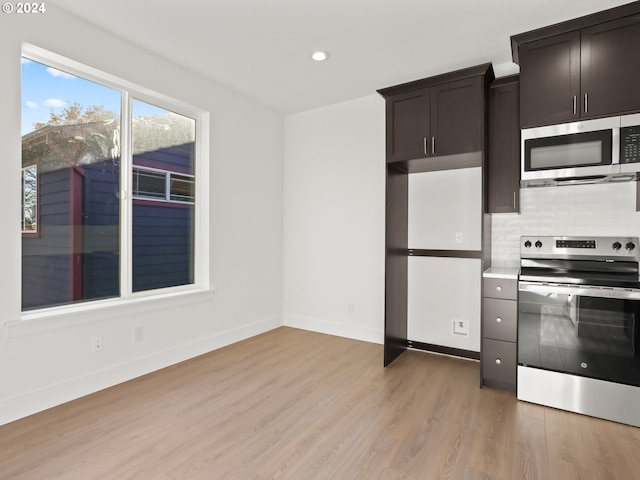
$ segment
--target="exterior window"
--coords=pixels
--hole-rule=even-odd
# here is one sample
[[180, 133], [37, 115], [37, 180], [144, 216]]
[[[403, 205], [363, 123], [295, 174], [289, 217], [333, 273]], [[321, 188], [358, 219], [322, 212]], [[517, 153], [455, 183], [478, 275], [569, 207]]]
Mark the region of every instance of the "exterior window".
[[32, 165], [27, 167], [22, 167], [22, 233], [30, 234], [37, 233], [37, 217], [38, 209], [37, 204], [38, 200], [37, 175], [37, 165]]
[[[22, 64], [22, 167], [22, 310], [30, 310], [100, 299], [128, 297], [136, 292], [194, 284], [195, 139], [196, 119], [132, 98], [135, 92], [110, 87], [23, 57]], [[133, 194], [129, 199], [125, 192], [130, 181]], [[123, 201], [131, 202], [131, 208], [123, 208]], [[131, 125], [131, 129], [122, 129], [120, 125]]]
[[134, 199], [142, 199], [188, 203], [193, 204], [195, 199], [194, 194], [194, 177], [191, 175], [184, 175], [172, 172], [156, 170], [143, 167], [133, 166], [133, 193]]

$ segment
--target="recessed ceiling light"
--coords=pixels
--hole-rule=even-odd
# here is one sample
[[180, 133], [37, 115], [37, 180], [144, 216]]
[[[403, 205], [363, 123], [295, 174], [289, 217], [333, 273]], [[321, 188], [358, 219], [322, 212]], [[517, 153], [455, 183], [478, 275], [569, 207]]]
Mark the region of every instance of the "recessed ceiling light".
[[311, 56], [312, 59], [317, 62], [322, 62], [328, 59], [329, 57], [329, 53], [325, 51], [319, 50], [312, 53]]

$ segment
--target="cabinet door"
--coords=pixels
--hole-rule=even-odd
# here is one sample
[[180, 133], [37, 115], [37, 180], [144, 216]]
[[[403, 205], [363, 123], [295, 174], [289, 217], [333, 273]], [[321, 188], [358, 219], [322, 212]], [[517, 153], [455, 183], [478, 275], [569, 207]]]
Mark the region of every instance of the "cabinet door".
[[519, 211], [520, 151], [519, 108], [519, 86], [517, 82], [492, 87], [489, 92], [489, 126], [488, 171], [488, 201], [489, 213], [511, 213]]
[[520, 124], [522, 128], [551, 124], [575, 120], [579, 118], [580, 107], [580, 33], [576, 31], [520, 45]]
[[639, 87], [640, 71], [640, 16], [631, 16], [582, 30], [581, 56], [582, 108], [584, 116], [600, 116], [640, 110], [640, 91]]
[[398, 95], [388, 98], [386, 107], [387, 127], [387, 162], [402, 161], [426, 157], [427, 147], [426, 143], [428, 140], [430, 127], [429, 110], [429, 89], [424, 89]]
[[431, 142], [429, 146], [429, 156], [438, 156], [472, 152], [484, 150], [483, 142], [485, 125], [483, 112], [484, 108], [482, 80], [479, 76], [438, 85], [431, 87]]
[[516, 343], [487, 339], [483, 339], [482, 344], [482, 376], [485, 384], [498, 386], [505, 388], [514, 390], [517, 382], [517, 350]]

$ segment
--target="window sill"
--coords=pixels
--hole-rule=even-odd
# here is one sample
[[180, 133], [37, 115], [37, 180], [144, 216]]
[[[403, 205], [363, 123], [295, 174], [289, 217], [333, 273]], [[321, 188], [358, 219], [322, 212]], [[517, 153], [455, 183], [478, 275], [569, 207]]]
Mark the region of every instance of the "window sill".
[[4, 323], [4, 332], [5, 338], [11, 338], [40, 333], [118, 318], [122, 318], [123, 314], [132, 315], [143, 312], [160, 311], [200, 302], [211, 301], [215, 295], [215, 287], [206, 289], [191, 289], [174, 292], [123, 299], [123, 298], [103, 300], [82, 304], [78, 304], [32, 312], [24, 312], [19, 320], [8, 321]]

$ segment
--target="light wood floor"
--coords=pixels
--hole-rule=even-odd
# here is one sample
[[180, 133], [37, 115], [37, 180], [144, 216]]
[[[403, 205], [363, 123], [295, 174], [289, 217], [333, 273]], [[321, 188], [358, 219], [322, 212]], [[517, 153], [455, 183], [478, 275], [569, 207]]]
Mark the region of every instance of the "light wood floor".
[[5, 426], [0, 427], [0, 478], [15, 480], [127, 480], [227, 479], [250, 480], [281, 479], [305, 480], [376, 479], [629, 479], [640, 478], [640, 429], [520, 402], [511, 394], [478, 387], [479, 365], [473, 362], [408, 350], [386, 370], [382, 366], [382, 346], [288, 328], [281, 328]]

